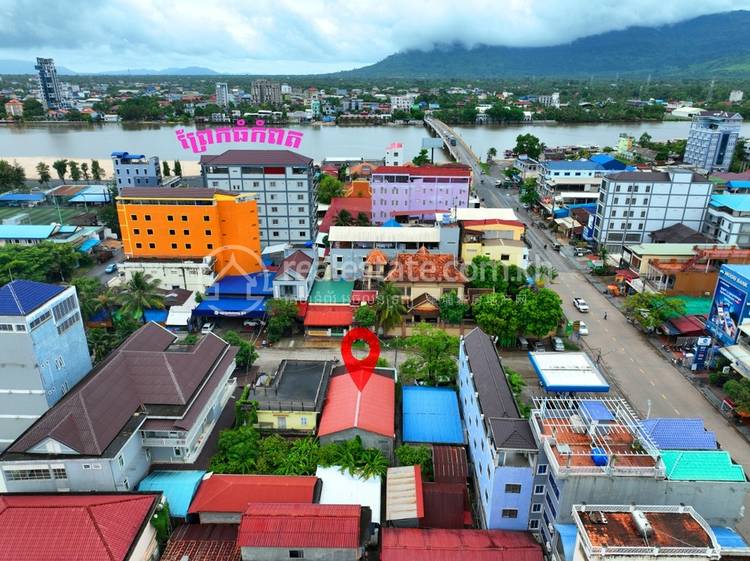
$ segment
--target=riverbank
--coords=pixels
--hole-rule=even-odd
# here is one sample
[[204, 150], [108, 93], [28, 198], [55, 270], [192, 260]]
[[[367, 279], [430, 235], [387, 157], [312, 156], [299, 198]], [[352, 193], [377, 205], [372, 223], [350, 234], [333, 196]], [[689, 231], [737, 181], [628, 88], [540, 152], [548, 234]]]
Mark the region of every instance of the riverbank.
[[[84, 162], [88, 164], [90, 169], [92, 160], [73, 157], [60, 156], [58, 157], [20, 157], [0, 158], [16, 163], [22, 166], [25, 172], [27, 179], [38, 180], [39, 175], [36, 169], [38, 163], [43, 162], [50, 167], [50, 173], [53, 178], [57, 178], [57, 174], [52, 166], [56, 160], [65, 159], [76, 162], [80, 166]], [[182, 168], [182, 172], [183, 176], [200, 176], [200, 166], [198, 161], [186, 160], [179, 160]], [[98, 159], [100, 166], [104, 172], [104, 180], [110, 180], [113, 176], [113, 170], [112, 159]], [[174, 161], [168, 161], [171, 170], [174, 166]], [[69, 173], [65, 179], [70, 180]]]

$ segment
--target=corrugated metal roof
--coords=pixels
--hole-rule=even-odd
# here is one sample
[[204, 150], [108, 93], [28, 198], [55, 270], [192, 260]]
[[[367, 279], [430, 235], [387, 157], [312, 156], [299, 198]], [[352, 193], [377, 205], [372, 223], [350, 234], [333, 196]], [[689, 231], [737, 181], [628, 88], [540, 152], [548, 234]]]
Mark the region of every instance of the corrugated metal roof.
[[352, 325], [353, 321], [354, 313], [351, 306], [327, 305], [308, 305], [305, 312], [304, 325], [307, 327], [348, 327]]
[[241, 561], [241, 553], [236, 541], [238, 525], [234, 524], [185, 524], [178, 527], [172, 533], [163, 553], [160, 557], [160, 561], [192, 561]]
[[594, 363], [585, 353], [579, 352], [548, 353], [541, 352], [529, 352], [530, 361], [545, 390], [551, 392], [609, 392], [609, 385]]
[[742, 536], [733, 529], [733, 528], [712, 526], [711, 529], [713, 532], [717, 542], [722, 549], [744, 549], [748, 547]]
[[238, 150], [228, 150], [219, 155], [202, 155], [200, 159], [200, 165], [287, 165], [291, 166], [295, 165], [306, 166], [312, 164], [313, 159], [288, 150]]
[[374, 373], [361, 392], [354, 383], [350, 375], [346, 374], [332, 377], [329, 382], [328, 393], [319, 424], [318, 435], [323, 436], [354, 428], [392, 438], [394, 437], [395, 384], [393, 379]]
[[424, 517], [424, 502], [422, 488], [421, 466], [417, 465], [393, 467], [387, 469], [386, 484], [386, 521], [392, 521], [418, 519]]
[[747, 481], [742, 466], [734, 463], [728, 452], [719, 450], [699, 451], [664, 450], [660, 455], [665, 465], [667, 479], [672, 480], [697, 481]]
[[529, 532], [517, 532], [494, 530], [383, 528], [382, 533], [381, 561], [470, 561], [542, 561], [542, 549]]
[[171, 516], [184, 518], [188, 512], [188, 508], [206, 472], [201, 470], [187, 470], [181, 471], [172, 470], [168, 471], [154, 471], [139, 483], [138, 491], [159, 491], [163, 493], [168, 503]]
[[189, 513], [211, 512], [230, 513], [243, 513], [249, 503], [313, 503], [318, 478], [313, 476], [232, 475], [209, 474], [202, 482], [195, 497], [190, 505]]
[[3, 193], [0, 197], [0, 202], [36, 202], [41, 201], [45, 199], [45, 195], [41, 193]]
[[641, 421], [645, 431], [656, 445], [661, 449], [682, 450], [716, 450], [717, 446], [715, 433], [706, 430], [702, 418], [652, 418]]
[[601, 164], [588, 160], [552, 160], [550, 161], [546, 161], [542, 163], [542, 167], [554, 171], [601, 171], [603, 168]]
[[465, 447], [453, 446], [432, 446], [433, 474], [435, 482], [454, 483], [460, 483], [465, 484], [468, 477], [468, 465]]
[[62, 494], [23, 495], [0, 495], [0, 561], [31, 561], [61, 559], [69, 559], [79, 561], [124, 561], [141, 534], [159, 498], [159, 494]]
[[322, 548], [355, 549], [360, 547], [360, 533], [361, 507], [356, 505], [286, 504], [250, 504], [244, 513], [238, 535], [237, 542], [240, 547], [259, 548]]
[[336, 280], [316, 280], [314, 284], [308, 299], [308, 304], [344, 304], [349, 305], [351, 300], [351, 296], [354, 286], [354, 281]]
[[449, 388], [426, 387], [420, 386], [404, 386], [402, 391], [403, 437], [403, 442], [417, 442], [447, 444], [464, 444], [464, 434], [459, 412], [457, 395], [455, 391]]
[[49, 238], [55, 229], [56, 225], [37, 225], [19, 224], [15, 225], [11, 224], [0, 224], [0, 239], [30, 239], [43, 240]]
[[382, 477], [378, 476], [367, 478], [353, 475], [340, 466], [318, 467], [315, 474], [323, 484], [318, 503], [331, 505], [352, 504], [370, 508], [373, 523], [380, 524], [381, 516]]
[[45, 303], [65, 290], [65, 287], [33, 281], [18, 279], [10, 282], [0, 288], [0, 316], [23, 316], [27, 315]]
[[424, 507], [425, 515], [419, 524], [420, 528], [460, 529], [465, 527], [467, 508], [469, 509], [466, 483], [445, 483], [423, 482]]
[[710, 202], [710, 206], [715, 207], [726, 207], [732, 210], [740, 212], [746, 212], [750, 211], [750, 194], [715, 194], [711, 196]]
[[440, 239], [440, 232], [438, 227], [408, 226], [397, 228], [381, 228], [369, 226], [364, 227], [354, 226], [331, 226], [328, 235], [330, 242], [385, 242], [424, 243], [438, 243]]
[[276, 276], [276, 272], [266, 271], [261, 271], [244, 275], [226, 275], [206, 289], [206, 294], [209, 296], [228, 297], [263, 296], [273, 296], [273, 282]]

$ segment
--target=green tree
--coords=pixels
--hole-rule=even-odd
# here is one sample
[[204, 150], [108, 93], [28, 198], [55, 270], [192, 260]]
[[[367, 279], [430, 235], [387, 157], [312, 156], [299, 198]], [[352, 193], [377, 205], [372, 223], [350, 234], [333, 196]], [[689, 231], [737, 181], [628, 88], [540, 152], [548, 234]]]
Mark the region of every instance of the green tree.
[[182, 177], [182, 170], [180, 161], [175, 160], [173, 165], [174, 175], [180, 177]]
[[54, 161], [52, 166], [56, 171], [60, 181], [64, 181], [65, 176], [67, 172], [68, 166], [68, 161], [65, 159], [60, 159], [55, 161]]
[[164, 297], [162, 293], [159, 289], [161, 282], [159, 279], [152, 279], [151, 275], [140, 272], [135, 272], [131, 278], [122, 288], [119, 295], [122, 313], [136, 320], [141, 320], [145, 310], [152, 309], [164, 309]]
[[87, 181], [90, 179], [89, 166], [87, 162], [83, 162], [80, 166], [81, 172], [82, 175], [84, 180]]
[[330, 204], [332, 199], [335, 198], [342, 197], [344, 193], [343, 183], [337, 179], [325, 174], [323, 174], [320, 178], [318, 186], [318, 201], [324, 204]]
[[400, 371], [402, 383], [407, 383], [418, 380], [429, 385], [450, 384], [455, 382], [457, 371], [457, 361], [459, 342], [458, 338], [449, 335], [444, 331], [426, 323], [419, 323], [415, 327], [412, 335], [406, 339], [406, 347], [412, 355], [401, 365]]
[[730, 171], [737, 173], [744, 171], [748, 164], [745, 160], [745, 152], [746, 140], [743, 138], [738, 138], [736, 142], [735, 148], [730, 166]]
[[517, 298], [521, 331], [526, 334], [537, 337], [544, 337], [556, 329], [564, 317], [560, 297], [550, 289], [543, 288], [536, 291], [529, 289], [521, 290]]
[[168, 177], [169, 177], [171, 172], [170, 169], [169, 164], [165, 159], [162, 163], [162, 172], [163, 176]]
[[86, 334], [88, 343], [89, 352], [95, 365], [108, 355], [111, 351], [115, 349], [117, 345], [117, 340], [114, 333], [104, 328], [88, 329]]
[[274, 298], [269, 300], [266, 305], [266, 309], [269, 316], [267, 331], [269, 341], [274, 342], [291, 333], [293, 327], [299, 312], [298, 307], [296, 302], [291, 300]]
[[115, 288], [111, 287], [99, 292], [96, 297], [95, 311], [104, 310], [110, 318], [112, 316], [114, 311], [120, 304], [119, 294]]
[[516, 336], [519, 330], [519, 321], [518, 304], [503, 294], [496, 293], [483, 295], [476, 300], [472, 307], [474, 318], [478, 326], [489, 335], [497, 337], [501, 339], [506, 339]]
[[432, 447], [424, 445], [411, 445], [403, 444], [395, 449], [395, 455], [400, 465], [403, 466], [421, 465], [422, 480], [431, 481], [433, 477]]
[[23, 167], [15, 162], [12, 164], [5, 160], [0, 160], [0, 191], [4, 191], [23, 187], [25, 184], [25, 171]]
[[250, 474], [255, 473], [260, 449], [260, 436], [258, 430], [250, 425], [222, 431], [218, 439], [217, 452], [211, 459], [209, 469], [215, 473], [236, 474]]
[[451, 291], [443, 295], [442, 295], [438, 302], [439, 312], [440, 319], [446, 323], [451, 324], [460, 324], [469, 308], [467, 304], [459, 299], [456, 291]]
[[638, 141], [638, 145], [645, 148], [650, 148], [652, 145], [652, 139], [651, 135], [647, 132], [644, 132], [640, 137]]
[[487, 160], [488, 162], [493, 160], [497, 155], [497, 150], [495, 147], [491, 147], [488, 149], [487, 156]]
[[527, 134], [518, 135], [516, 139], [516, 144], [513, 150], [517, 155], [526, 154], [531, 158], [538, 159], [544, 147], [539, 138], [529, 133]]
[[532, 178], [528, 178], [521, 184], [519, 199], [522, 203], [533, 207], [540, 199], [536, 180]]
[[418, 155], [413, 158], [412, 162], [418, 166], [422, 166], [426, 165], [430, 163], [430, 158], [427, 149], [421, 149]]
[[359, 226], [367, 226], [371, 225], [370, 219], [366, 212], [359, 212], [356, 218], [356, 225]]
[[24, 118], [28, 118], [41, 117], [45, 115], [45, 111], [43, 106], [41, 102], [36, 99], [32, 98], [28, 98], [23, 101], [23, 114]]
[[542, 288], [556, 279], [560, 275], [554, 267], [542, 264], [538, 265], [533, 264], [528, 267], [527, 272], [528, 276], [533, 279], [535, 286]]
[[509, 284], [508, 285], [507, 271], [501, 262], [492, 260], [488, 257], [483, 255], [478, 255], [473, 258], [471, 263], [467, 269], [467, 274], [472, 288], [489, 288], [494, 289], [497, 293], [506, 294]]
[[81, 172], [78, 163], [74, 161], [70, 161], [68, 164], [68, 168], [73, 181], [79, 181], [81, 177]]
[[669, 297], [663, 294], [641, 292], [643, 293], [636, 293], [626, 298], [624, 308], [628, 316], [632, 317], [645, 330], [650, 332], [661, 326], [666, 320], [672, 317], [685, 315], [685, 305], [683, 301], [675, 298]]
[[254, 346], [247, 340], [243, 338], [235, 331], [228, 331], [223, 335], [223, 339], [229, 344], [238, 348], [238, 351], [235, 360], [236, 364], [247, 372], [258, 357], [258, 354]]
[[353, 222], [352, 216], [350, 212], [346, 209], [342, 209], [336, 216], [334, 221], [334, 225], [339, 226], [351, 226]]
[[103, 170], [99, 164], [98, 160], [92, 160], [91, 167], [91, 171], [92, 177], [94, 181], [101, 181], [103, 178]]
[[84, 320], [88, 320], [99, 308], [97, 298], [103, 287], [98, 278], [82, 276], [72, 279], [71, 285], [75, 286], [79, 302], [81, 314]]
[[51, 179], [50, 170], [50, 166], [44, 162], [39, 162], [36, 166], [36, 170], [39, 177], [39, 183], [46, 186]]
[[361, 327], [371, 328], [375, 325], [377, 317], [375, 310], [372, 306], [366, 305], [362, 305], [357, 308], [354, 316], [354, 320], [357, 325]]
[[406, 307], [401, 300], [401, 293], [399, 289], [391, 283], [385, 282], [379, 290], [375, 303], [375, 309], [377, 317], [377, 322], [376, 324], [383, 334], [387, 334], [391, 329], [401, 324], [403, 316], [407, 311]]
[[13, 278], [20, 278], [44, 282], [64, 282], [78, 266], [81, 253], [69, 244], [60, 244], [49, 242], [45, 242], [31, 246], [8, 244], [0, 247], [0, 285], [6, 284]]
[[507, 282], [507, 294], [512, 297], [516, 297], [520, 290], [528, 286], [528, 277], [524, 269], [514, 264], [510, 264], [505, 269], [505, 274]]
[[326, 467], [337, 466], [353, 475], [365, 478], [385, 476], [389, 463], [380, 450], [364, 448], [360, 437], [356, 435], [354, 439], [342, 442], [325, 445], [319, 448], [318, 464]]
[[737, 411], [745, 415], [750, 414], [750, 380], [744, 378], [737, 380], [729, 380], [723, 384], [723, 389], [734, 403]]

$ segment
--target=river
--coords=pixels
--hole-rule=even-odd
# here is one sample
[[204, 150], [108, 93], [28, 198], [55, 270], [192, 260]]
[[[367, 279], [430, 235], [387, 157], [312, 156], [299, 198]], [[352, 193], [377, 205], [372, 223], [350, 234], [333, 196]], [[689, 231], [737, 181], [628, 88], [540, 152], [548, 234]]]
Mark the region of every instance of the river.
[[[197, 160], [198, 156], [182, 149], [176, 140], [174, 130], [183, 127], [176, 125], [137, 125], [108, 123], [93, 125], [50, 124], [44, 125], [0, 126], [0, 158], [50, 158], [59, 157], [107, 160], [112, 151], [125, 151], [155, 155], [168, 160]], [[532, 124], [501, 126], [458, 126], [454, 128], [479, 155], [484, 155], [490, 147], [496, 147], [499, 155], [514, 146], [516, 135], [530, 133], [539, 137], [547, 146], [570, 145], [616, 146], [619, 133], [626, 132], [638, 138], [643, 132], [648, 132], [655, 141], [687, 137], [690, 123], [686, 121], [661, 122], [589, 124]], [[428, 135], [424, 128], [417, 126], [299, 126], [305, 135], [298, 151], [319, 161], [326, 157], [382, 157], [387, 145], [395, 141], [402, 142], [409, 159], [421, 149], [421, 139]], [[221, 149], [250, 147], [267, 148], [267, 145], [242, 145], [222, 144]], [[750, 136], [750, 123], [744, 123], [743, 136]], [[209, 153], [220, 153], [219, 146], [209, 147]]]

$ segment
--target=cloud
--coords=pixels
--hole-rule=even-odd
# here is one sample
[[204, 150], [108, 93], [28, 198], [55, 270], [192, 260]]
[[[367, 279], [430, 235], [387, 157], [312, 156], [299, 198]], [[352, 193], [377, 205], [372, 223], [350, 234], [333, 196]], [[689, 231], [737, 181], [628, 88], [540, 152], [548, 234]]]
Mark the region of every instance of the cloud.
[[628, 0], [499, 0], [433, 0], [429, 2], [409, 0], [191, 0], [107, 0], [0, 0], [0, 58], [56, 57], [58, 64], [80, 71], [197, 65], [235, 73], [312, 73], [344, 69], [375, 62], [392, 53], [409, 48], [427, 49], [436, 44], [539, 46], [569, 42], [580, 37], [633, 26], [669, 24], [705, 14], [750, 8], [750, 0]]

